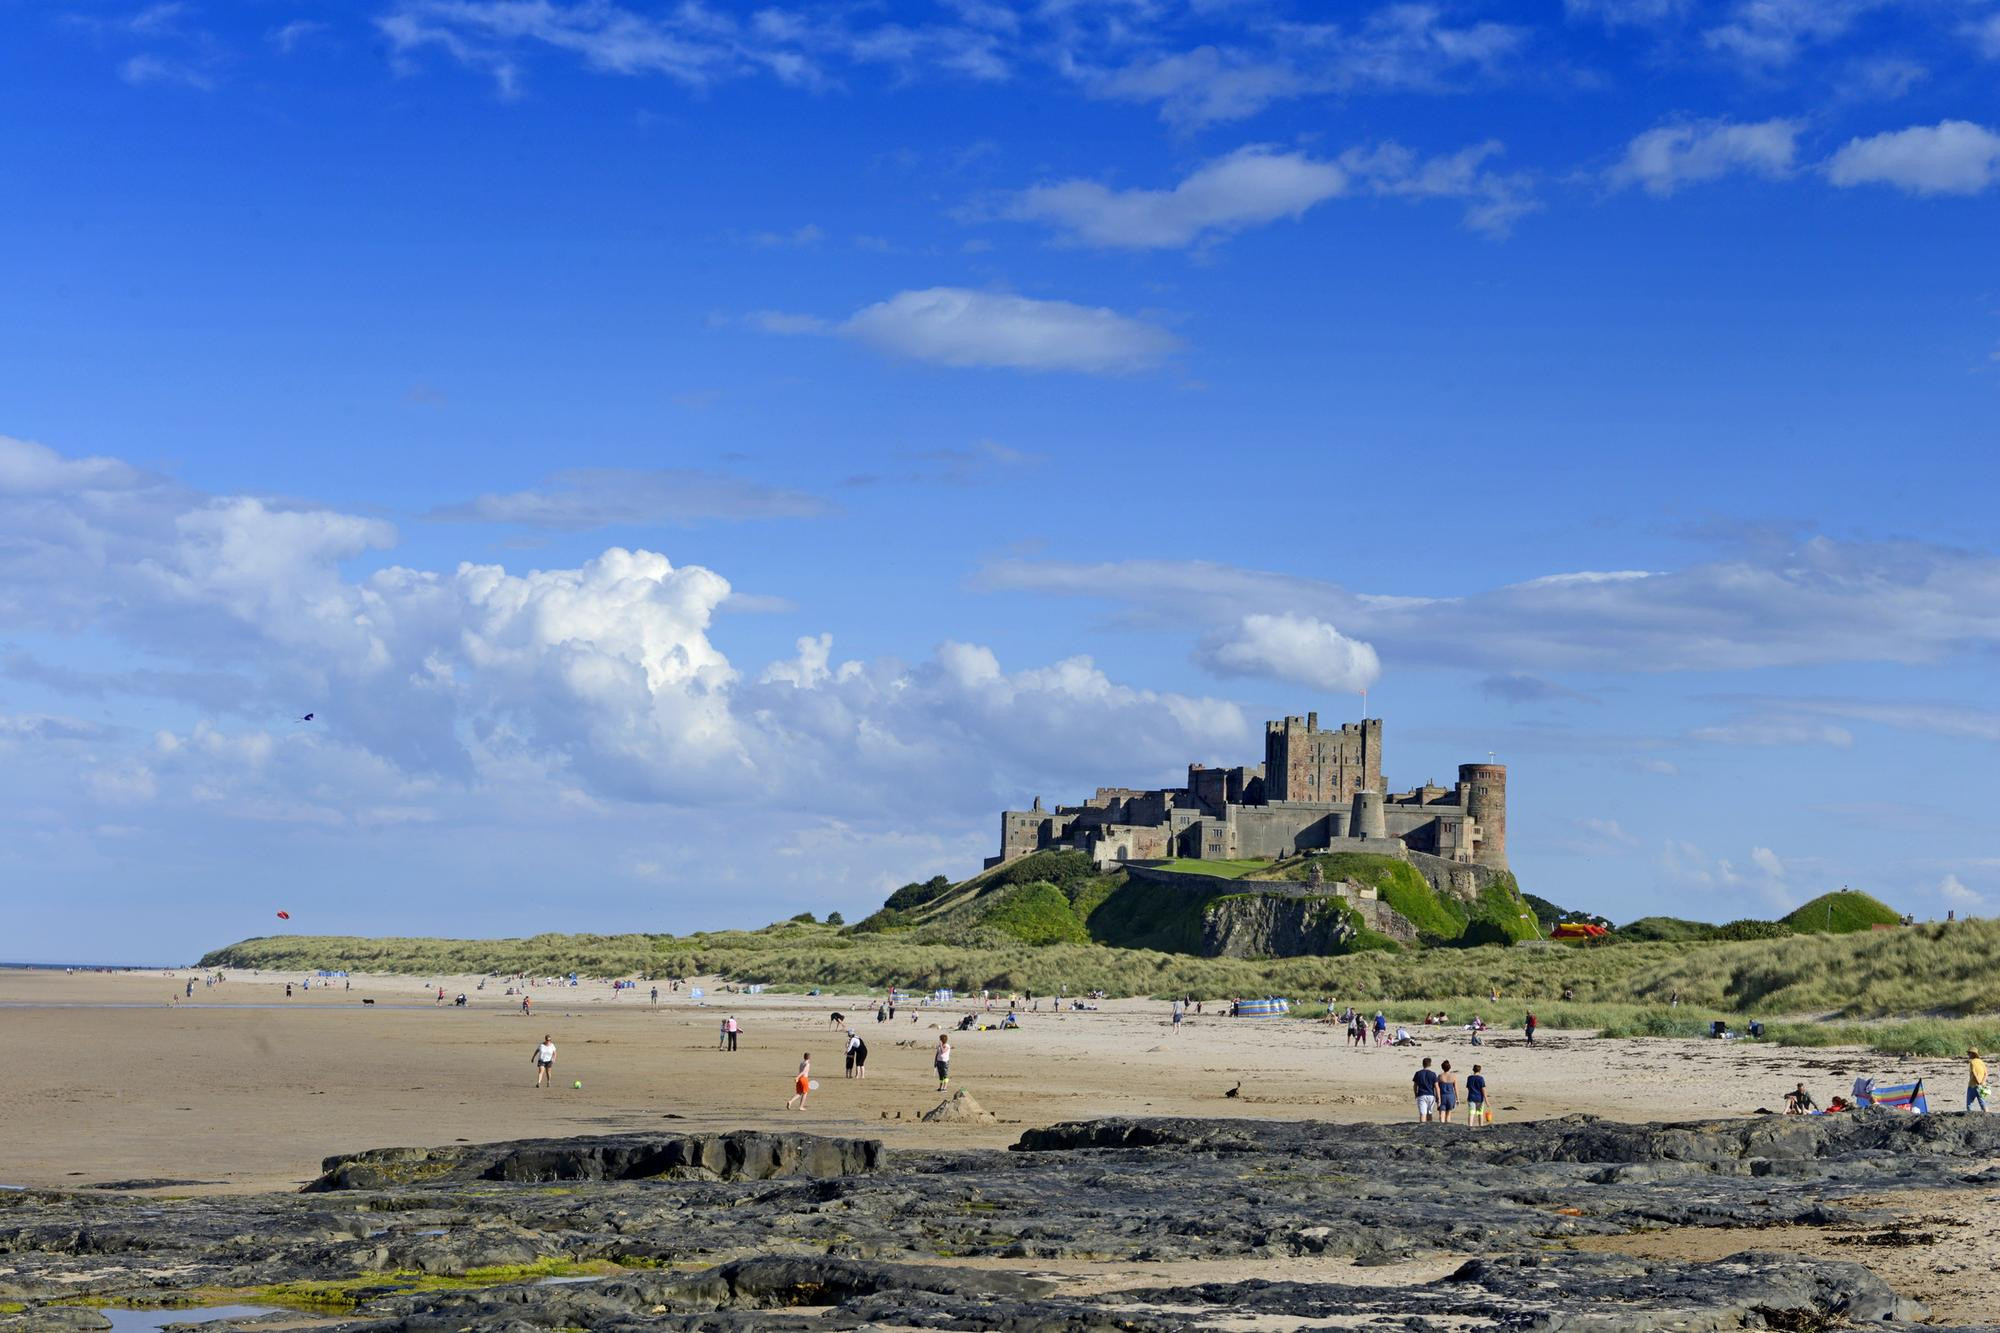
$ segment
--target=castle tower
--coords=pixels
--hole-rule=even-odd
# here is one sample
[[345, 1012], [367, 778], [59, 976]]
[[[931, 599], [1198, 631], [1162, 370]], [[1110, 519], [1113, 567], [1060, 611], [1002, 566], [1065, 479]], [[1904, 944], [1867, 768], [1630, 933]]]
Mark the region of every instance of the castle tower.
[[1351, 835], [1360, 838], [1382, 839], [1387, 837], [1384, 797], [1380, 791], [1363, 791], [1355, 794], [1352, 799], [1352, 814], [1350, 824]]
[[1476, 860], [1479, 864], [1502, 870], [1507, 869], [1506, 838], [1506, 768], [1503, 764], [1465, 764], [1458, 766], [1459, 782], [1464, 789], [1467, 812], [1478, 825], [1480, 840]]

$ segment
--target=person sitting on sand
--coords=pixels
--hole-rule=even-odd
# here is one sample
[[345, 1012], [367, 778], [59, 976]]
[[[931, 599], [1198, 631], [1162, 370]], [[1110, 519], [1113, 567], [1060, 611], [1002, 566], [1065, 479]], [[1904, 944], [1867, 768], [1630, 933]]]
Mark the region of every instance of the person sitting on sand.
[[795, 1091], [786, 1104], [786, 1109], [804, 1110], [811, 1089], [810, 1068], [810, 1052], [802, 1053], [801, 1062], [795, 1080]]
[[545, 1034], [540, 1044], [536, 1047], [532, 1057], [537, 1073], [536, 1087], [540, 1088], [552, 1085], [552, 1068], [556, 1058], [556, 1047], [550, 1034]]
[[1798, 1082], [1793, 1090], [1786, 1095], [1786, 1115], [1803, 1115], [1817, 1109], [1816, 1103], [1802, 1082]]

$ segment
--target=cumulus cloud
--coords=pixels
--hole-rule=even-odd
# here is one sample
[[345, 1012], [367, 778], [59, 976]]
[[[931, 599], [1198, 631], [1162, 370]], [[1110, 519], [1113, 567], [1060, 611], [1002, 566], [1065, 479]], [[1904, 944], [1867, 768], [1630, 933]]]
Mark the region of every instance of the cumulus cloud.
[[1210, 636], [1198, 649], [1197, 661], [1218, 675], [1264, 677], [1328, 692], [1360, 692], [1380, 677], [1380, 663], [1371, 645], [1345, 637], [1332, 625], [1306, 616], [1260, 614], [1245, 615], [1233, 629]]
[[1721, 894], [1734, 915], [1745, 893], [1755, 894], [1773, 909], [1784, 910], [1793, 905], [1796, 896], [1788, 883], [1785, 862], [1767, 847], [1752, 847], [1749, 867], [1740, 867], [1730, 858], [1712, 856], [1697, 844], [1686, 840], [1668, 840], [1663, 844], [1658, 866], [1664, 883], [1671, 888]]
[[[830, 636], [806, 636], [791, 659], [745, 673], [712, 640], [714, 618], [737, 596], [722, 574], [651, 551], [611, 547], [572, 567], [521, 570], [467, 561], [445, 571], [393, 565], [351, 576], [347, 563], [395, 544], [395, 529], [376, 519], [164, 487], [84, 488], [130, 481], [118, 467], [12, 447], [10, 476], [41, 489], [0, 495], [0, 600], [15, 631], [99, 636], [176, 664], [177, 670], [66, 673], [16, 651], [5, 662], [10, 676], [109, 700], [127, 692], [235, 700], [236, 727], [207, 722], [83, 766], [94, 799], [117, 802], [206, 800], [236, 817], [337, 824], [355, 802], [405, 811], [370, 818], [416, 820], [436, 789], [551, 787], [600, 801], [784, 808], [833, 815], [870, 810], [920, 787], [933, 815], [983, 814], [1027, 785], [1095, 782], [1107, 751], [1129, 755], [1138, 779], [1157, 780], [1191, 758], [1229, 756], [1250, 744], [1250, 729], [1234, 703], [1122, 685], [1083, 657], [1010, 670], [981, 645], [946, 641], [927, 661], [833, 660]], [[77, 724], [41, 715], [7, 715], [0, 739], [15, 745], [86, 740]], [[309, 730], [288, 721], [304, 710], [319, 714]], [[285, 718], [274, 737], [257, 710]]]
[[1724, 21], [1704, 31], [1702, 40], [1709, 49], [1752, 70], [1772, 70], [1791, 65], [1806, 48], [1828, 42], [1845, 34], [1862, 14], [1886, 4], [1889, 0], [1739, 0]]
[[1833, 155], [1826, 168], [1829, 181], [1842, 188], [1868, 184], [1887, 185], [1915, 195], [1973, 195], [2000, 184], [2000, 134], [1966, 120], [1944, 120], [1933, 126], [1919, 126], [1851, 140]]
[[1158, 326], [1105, 308], [958, 288], [941, 287], [903, 292], [869, 306], [836, 325], [810, 317], [767, 313], [752, 317], [755, 326], [767, 332], [790, 334], [830, 334], [853, 339], [887, 355], [961, 368], [983, 367], [1104, 374], [1134, 373], [1157, 365], [1180, 345], [1176, 338]]
[[1658, 197], [1666, 197], [1691, 184], [1712, 181], [1737, 172], [1779, 179], [1792, 173], [1801, 121], [1774, 119], [1755, 123], [1708, 122], [1657, 127], [1640, 134], [1629, 143], [1623, 160], [1607, 174], [1607, 183], [1614, 189], [1638, 186]]
[[685, 469], [646, 470], [605, 468], [571, 470], [555, 474], [535, 489], [509, 493], [489, 493], [464, 502], [436, 507], [425, 516], [434, 520], [491, 522], [575, 532], [615, 524], [686, 524], [704, 520], [730, 521], [814, 517], [830, 513], [830, 506], [821, 498], [790, 488], [775, 487], [715, 473]]
[[1846, 661], [1932, 663], [2000, 642], [2000, 556], [1910, 542], [1846, 542], [1816, 537], [1787, 544], [1753, 544], [1677, 570], [1564, 574], [1447, 597], [1406, 598], [1359, 591], [1325, 580], [1204, 561], [1136, 560], [1091, 563], [1020, 559], [993, 562], [979, 575], [980, 586], [1088, 598], [1112, 604], [1126, 623], [1151, 628], [1197, 623], [1220, 630], [1252, 612], [1314, 616], [1370, 643], [1392, 664], [1397, 658], [1497, 672], [1734, 670]]
[[1483, 165], [1501, 149], [1498, 143], [1481, 144], [1447, 156], [1424, 159], [1394, 142], [1371, 148], [1349, 150], [1336, 161], [1316, 159], [1303, 153], [1252, 144], [1201, 166], [1170, 189], [1112, 189], [1095, 181], [1073, 180], [1036, 186], [1011, 196], [1000, 209], [1002, 217], [1051, 223], [1078, 243], [1115, 248], [1180, 248], [1286, 218], [1297, 219], [1317, 204], [1349, 193], [1472, 200], [1471, 225], [1497, 231], [1534, 206], [1525, 177], [1498, 174]]

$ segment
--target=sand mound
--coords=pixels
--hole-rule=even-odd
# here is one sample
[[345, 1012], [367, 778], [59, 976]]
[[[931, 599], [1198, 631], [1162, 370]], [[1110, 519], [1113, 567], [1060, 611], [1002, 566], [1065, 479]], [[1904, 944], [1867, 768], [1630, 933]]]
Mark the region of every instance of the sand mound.
[[997, 1118], [987, 1111], [966, 1091], [959, 1090], [935, 1107], [922, 1115], [921, 1119], [927, 1122], [946, 1123], [982, 1124], [997, 1123]]

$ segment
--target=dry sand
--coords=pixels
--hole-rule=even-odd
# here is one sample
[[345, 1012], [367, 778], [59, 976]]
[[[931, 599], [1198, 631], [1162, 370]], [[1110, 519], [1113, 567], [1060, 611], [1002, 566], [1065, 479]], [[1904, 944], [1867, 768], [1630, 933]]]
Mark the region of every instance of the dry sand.
[[[535, 1014], [524, 1019], [501, 983], [474, 978], [364, 977], [284, 998], [285, 976], [240, 974], [182, 1000], [187, 973], [106, 974], [0, 970], [6, 1077], [0, 1083], [0, 1185], [64, 1186], [153, 1177], [214, 1182], [203, 1189], [282, 1189], [310, 1179], [324, 1155], [379, 1146], [665, 1128], [793, 1127], [821, 1133], [880, 1136], [894, 1146], [1004, 1146], [1026, 1126], [1115, 1114], [1179, 1114], [1344, 1121], [1409, 1118], [1409, 1077], [1420, 1055], [1485, 1066], [1499, 1119], [1540, 1118], [1581, 1111], [1630, 1120], [1727, 1115], [1782, 1105], [1782, 1092], [1803, 1077], [1824, 1102], [1861, 1071], [1925, 1076], [1947, 1101], [1960, 1073], [1952, 1062], [1899, 1061], [1860, 1053], [1667, 1040], [1605, 1040], [1544, 1029], [1531, 1049], [1509, 1032], [1474, 1050], [1462, 1032], [1418, 1028], [1422, 1049], [1348, 1049], [1338, 1028], [1297, 1018], [1232, 1020], [1208, 1012], [1172, 1034], [1164, 1004], [1113, 1000], [1094, 1013], [1024, 1013], [1022, 1031], [954, 1033], [954, 1087], [968, 1088], [999, 1123], [930, 1125], [916, 1118], [939, 1101], [930, 1062], [936, 1031], [979, 1005], [901, 1009], [894, 1024], [876, 1024], [873, 999], [711, 993], [706, 1003], [667, 993], [655, 1010], [642, 989], [615, 999], [608, 984], [534, 988]], [[833, 1009], [849, 1014], [871, 1049], [867, 1080], [842, 1078], [843, 1035], [827, 1023]], [[811, 1051], [821, 1087], [803, 1113], [783, 1110], [800, 1052]], [[556, 1089], [535, 1089], [530, 1052], [545, 1031], [559, 1046]], [[733, 1012], [745, 1030], [737, 1054], [716, 1050], [720, 1019]], [[431, 1003], [437, 986], [473, 997], [467, 1009]]]

